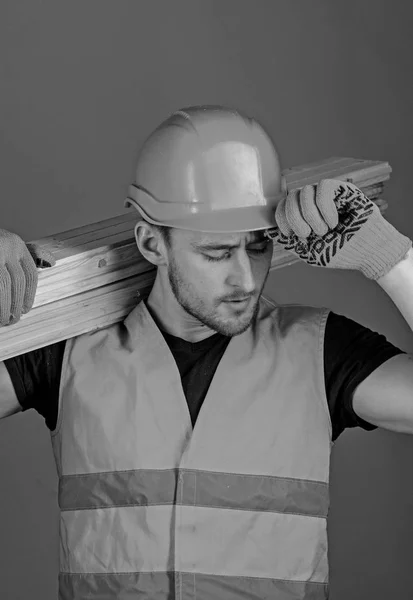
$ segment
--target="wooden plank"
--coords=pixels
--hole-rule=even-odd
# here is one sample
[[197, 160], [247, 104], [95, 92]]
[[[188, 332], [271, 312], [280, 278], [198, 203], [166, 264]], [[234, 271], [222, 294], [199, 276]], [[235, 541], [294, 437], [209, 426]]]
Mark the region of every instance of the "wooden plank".
[[0, 359], [2, 360], [90, 331], [102, 328], [122, 320], [132, 309], [139, 299], [146, 297], [151, 289], [155, 274], [154, 269], [143, 277], [139, 275], [105, 286], [93, 289], [79, 295], [67, 297], [50, 304], [41, 306], [22, 317], [18, 323], [1, 329], [1, 342]]
[[[125, 214], [70, 230], [35, 241], [54, 253], [57, 262], [55, 267], [39, 271], [39, 283], [33, 309], [17, 323], [0, 329], [0, 361], [49, 344], [104, 327], [120, 321], [129, 313], [139, 298], [145, 297], [151, 288], [155, 275], [155, 268], [142, 257], [136, 246], [133, 229], [137, 219], [136, 210]], [[384, 183], [389, 177], [391, 170], [388, 163], [383, 162], [334, 157], [284, 171], [290, 189], [298, 188], [309, 183], [315, 183], [334, 174], [334, 178], [345, 180], [351, 178], [379, 207], [383, 213], [388, 205], [380, 198]], [[271, 269], [279, 268], [298, 262], [296, 257], [275, 244]]]
[[376, 182], [383, 182], [390, 178], [391, 169], [388, 163], [376, 161], [366, 161], [358, 159], [337, 159], [333, 158], [330, 162], [324, 161], [323, 164], [317, 163], [311, 163], [300, 168], [291, 169], [285, 173], [288, 185], [288, 189], [300, 188], [306, 185], [316, 184], [321, 178], [342, 179], [346, 181], [350, 181], [356, 185], [362, 184], [365, 187], [373, 184]]
[[70, 296], [74, 296], [92, 289], [104, 286], [154, 269], [153, 265], [147, 262], [138, 251], [135, 240], [127, 239], [123, 242], [118, 242], [114, 245], [107, 244], [101, 245], [97, 248], [87, 249], [83, 252], [58, 261], [55, 267], [39, 271], [39, 283], [33, 308], [45, 305]]

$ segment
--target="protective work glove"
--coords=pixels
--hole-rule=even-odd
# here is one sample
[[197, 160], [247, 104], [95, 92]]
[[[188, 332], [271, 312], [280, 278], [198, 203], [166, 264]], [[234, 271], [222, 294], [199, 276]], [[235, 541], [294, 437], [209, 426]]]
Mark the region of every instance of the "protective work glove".
[[267, 236], [279, 243], [285, 249], [294, 253], [309, 265], [341, 269], [352, 269], [361, 271], [368, 279], [376, 280], [384, 275], [404, 257], [412, 246], [412, 241], [397, 230], [383, 218], [377, 205], [366, 197], [361, 190], [353, 184], [332, 179], [325, 179], [316, 185], [308, 185], [299, 190], [292, 191], [277, 205], [275, 217], [278, 227], [267, 231]]
[[54, 265], [56, 261], [50, 253], [36, 244], [26, 244], [18, 235], [0, 228], [0, 326], [13, 324], [20, 320], [21, 315], [26, 313], [33, 307], [38, 281], [37, 267], [49, 267]]

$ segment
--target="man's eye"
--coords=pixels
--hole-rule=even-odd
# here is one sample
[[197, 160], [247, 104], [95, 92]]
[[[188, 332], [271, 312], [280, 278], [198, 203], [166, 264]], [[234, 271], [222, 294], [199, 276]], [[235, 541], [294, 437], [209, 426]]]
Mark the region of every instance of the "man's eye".
[[206, 254], [204, 254], [204, 257], [209, 261], [216, 262], [224, 260], [229, 258], [231, 253], [227, 252], [223, 254], [218, 256], [213, 256]]
[[[247, 252], [254, 255], [260, 255], [264, 254], [267, 250], [270, 242], [269, 241], [257, 246], [247, 248]], [[224, 252], [224, 253], [217, 255], [204, 254], [204, 256], [208, 261], [217, 262], [227, 260], [231, 257], [231, 252]]]

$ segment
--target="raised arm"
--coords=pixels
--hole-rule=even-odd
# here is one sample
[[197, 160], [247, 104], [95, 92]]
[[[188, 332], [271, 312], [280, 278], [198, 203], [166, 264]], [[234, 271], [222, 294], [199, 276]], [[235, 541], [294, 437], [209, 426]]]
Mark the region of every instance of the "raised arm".
[[[22, 314], [26, 313], [32, 308], [36, 292], [38, 279], [37, 267], [52, 266], [55, 262], [48, 252], [47, 256], [43, 256], [37, 247], [28, 245], [17, 235], [6, 230], [0, 229], [0, 326], [7, 326], [20, 320]], [[0, 419], [16, 413], [21, 410], [14, 387], [7, 369], [4, 363], [0, 362]]]

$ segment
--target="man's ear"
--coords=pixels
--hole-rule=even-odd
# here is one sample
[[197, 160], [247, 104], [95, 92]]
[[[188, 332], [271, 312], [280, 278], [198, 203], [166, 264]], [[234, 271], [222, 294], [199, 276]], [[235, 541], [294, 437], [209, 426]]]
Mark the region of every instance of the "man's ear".
[[147, 222], [142, 220], [136, 224], [134, 230], [136, 242], [139, 250], [144, 258], [156, 266], [167, 265], [167, 250], [164, 241], [160, 232], [158, 229]]

